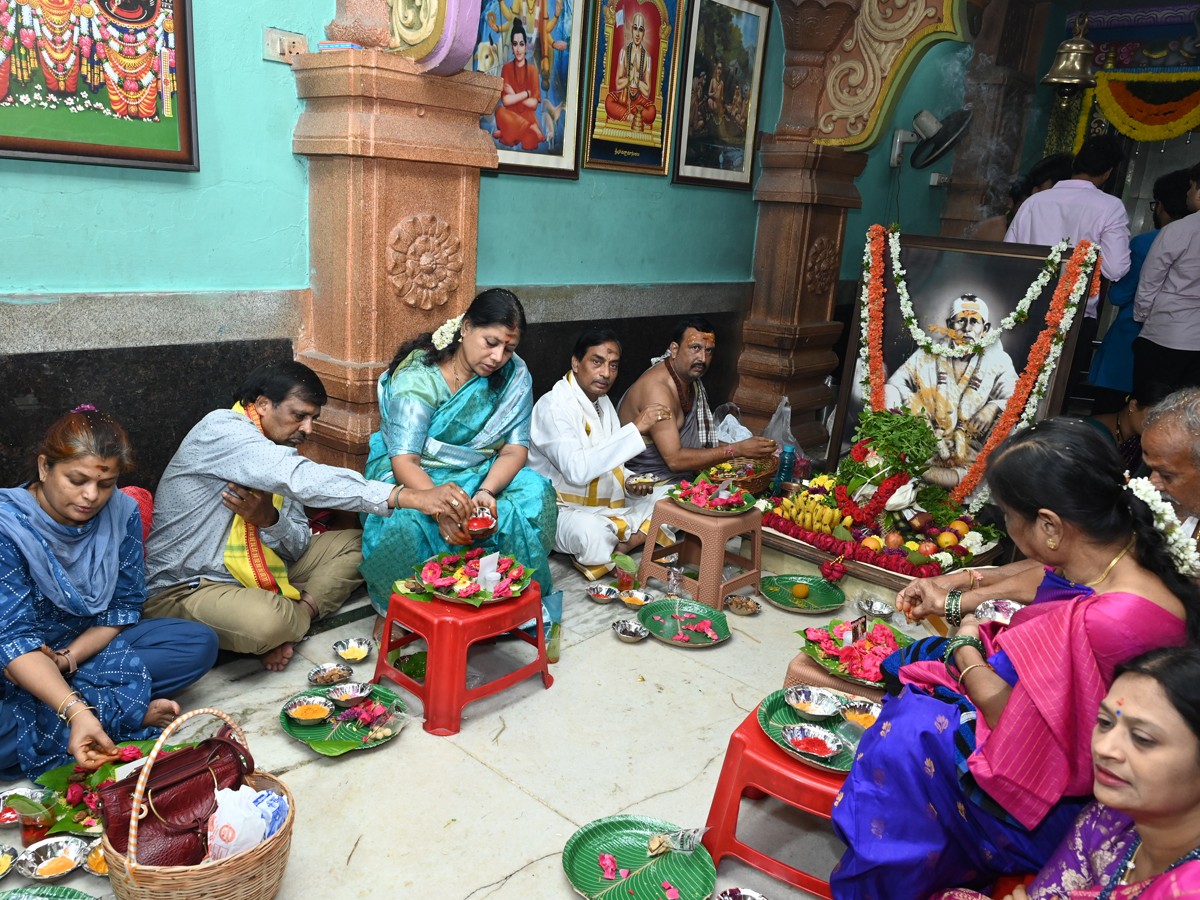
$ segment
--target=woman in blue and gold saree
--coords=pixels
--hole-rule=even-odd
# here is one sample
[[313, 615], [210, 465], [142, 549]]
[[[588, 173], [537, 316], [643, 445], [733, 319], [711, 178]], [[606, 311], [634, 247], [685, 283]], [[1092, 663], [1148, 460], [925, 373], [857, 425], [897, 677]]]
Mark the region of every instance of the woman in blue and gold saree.
[[486, 507], [499, 524], [494, 533], [474, 545], [512, 556], [532, 571], [544, 594], [552, 589], [548, 557], [554, 538], [557, 514], [554, 489], [549, 481], [525, 466], [532, 408], [532, 379], [525, 364], [514, 352], [525, 330], [525, 315], [516, 297], [509, 291], [494, 288], [478, 295], [464, 315], [402, 346], [388, 371], [378, 381], [381, 427], [371, 438], [366, 477], [396, 483], [422, 495], [416, 509], [398, 509], [389, 517], [367, 517], [364, 522], [362, 571], [375, 609], [385, 615], [395, 580], [411, 577], [428, 557], [473, 542], [465, 524], [477, 507]]

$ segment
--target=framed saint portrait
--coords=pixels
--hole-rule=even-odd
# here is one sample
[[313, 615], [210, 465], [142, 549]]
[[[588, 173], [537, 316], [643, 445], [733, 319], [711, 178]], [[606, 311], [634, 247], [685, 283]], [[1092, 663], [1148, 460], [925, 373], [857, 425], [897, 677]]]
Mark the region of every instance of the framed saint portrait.
[[0, 156], [52, 161], [195, 171], [199, 168], [191, 37], [191, 0], [93, 0], [82, 5], [75, 0], [8, 0], [6, 12], [0, 16]]
[[745, 189], [751, 188], [765, 53], [770, 20], [770, 4], [756, 0], [694, 0], [689, 18], [682, 97], [678, 115], [678, 140], [672, 181]]
[[[1001, 437], [1014, 426], [1028, 401], [1036, 405], [1036, 419], [1056, 413], [1062, 405], [1086, 297], [1097, 274], [1087, 264], [1078, 270], [1078, 290], [1084, 292], [1068, 329], [1063, 325], [1066, 296], [1060, 289], [1070, 277], [1069, 248], [1056, 266], [1049, 261], [1050, 247], [890, 234], [885, 239], [899, 238], [903, 285], [899, 285], [891, 263], [890, 247], [883, 243], [874, 256], [882, 270], [879, 281], [883, 286], [881, 322], [862, 323], [862, 302], [855, 306], [826, 463], [831, 471], [848, 448], [870, 388], [881, 394], [882, 408], [902, 408], [927, 417], [940, 444], [925, 479], [952, 491], [965, 476], [998, 427]], [[874, 358], [869, 341], [882, 325], [881, 358]], [[903, 295], [907, 295], [912, 317], [907, 323]], [[952, 346], [959, 355], [946, 355]]]
[[483, 0], [474, 55], [468, 69], [501, 77], [504, 82], [500, 101], [491, 113], [481, 117], [481, 127], [492, 136], [498, 151], [501, 172], [578, 178], [579, 134], [581, 115], [581, 70], [586, 51], [583, 35], [587, 9], [586, 0]]
[[682, 11], [680, 0], [595, 0], [593, 11], [592, 55], [589, 70], [587, 98], [587, 121], [584, 165], [590, 168], [615, 169], [665, 175], [668, 170], [680, 58], [678, 26]]

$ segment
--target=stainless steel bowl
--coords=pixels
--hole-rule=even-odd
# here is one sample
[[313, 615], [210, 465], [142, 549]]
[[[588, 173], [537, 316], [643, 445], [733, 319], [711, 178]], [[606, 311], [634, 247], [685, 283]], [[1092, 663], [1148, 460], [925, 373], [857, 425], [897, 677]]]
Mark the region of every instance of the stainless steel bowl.
[[[284, 711], [291, 720], [298, 725], [317, 725], [326, 721], [333, 713], [335, 708], [333, 702], [323, 697], [314, 695], [308, 695], [295, 698], [285, 705]], [[318, 718], [299, 718], [294, 715], [294, 710], [304, 705], [313, 705], [321, 707], [325, 710], [325, 714]]]
[[[865, 699], [850, 701], [844, 704], [840, 710], [841, 717], [852, 727], [863, 731], [872, 726], [881, 714], [882, 708], [880, 704]], [[847, 713], [856, 713], [872, 717], [871, 724], [865, 726], [849, 717]]]
[[[91, 841], [87, 847], [87, 852], [84, 862], [84, 868], [88, 873], [98, 877], [108, 878], [107, 860], [103, 857], [103, 850], [101, 844], [101, 839], [98, 838]], [[93, 854], [98, 854], [99, 858], [104, 862], [105, 867], [105, 871], [100, 871], [93, 867], [92, 860]]]
[[754, 615], [762, 611], [762, 605], [752, 597], [740, 594], [729, 594], [724, 599], [724, 607], [725, 611], [741, 616]]
[[[57, 835], [42, 840], [30, 846], [18, 857], [14, 865], [18, 872], [25, 877], [40, 882], [50, 882], [66, 876], [83, 864], [87, 854], [88, 842], [78, 837], [69, 835]], [[72, 863], [70, 867], [52, 875], [38, 875], [38, 868], [60, 856], [68, 858]]]
[[805, 685], [798, 685], [785, 689], [784, 699], [796, 712], [802, 718], [812, 721], [824, 720], [837, 715], [843, 704], [842, 697], [824, 688]]
[[365, 661], [369, 656], [374, 646], [373, 640], [367, 638], [349, 638], [334, 642], [333, 649], [336, 655], [347, 663], [352, 664]]
[[[829, 759], [839, 754], [844, 746], [843, 741], [836, 735], [827, 729], [809, 723], [783, 726], [781, 730], [784, 738], [792, 747], [795, 752], [818, 759]], [[795, 746], [795, 742], [807, 738], [818, 738], [824, 742], [829, 752], [825, 753], [819, 753], [803, 750]]]
[[343, 682], [353, 677], [353, 670], [350, 666], [343, 663], [327, 663], [315, 667], [310, 670], [307, 677], [310, 684], [317, 686], [327, 686]]
[[620, 598], [620, 592], [615, 588], [610, 586], [593, 584], [588, 586], [586, 590], [590, 599], [597, 603], [606, 604]]
[[356, 705], [371, 695], [374, 685], [362, 682], [345, 682], [330, 689], [327, 696], [338, 708], [348, 708]]
[[612, 623], [613, 630], [619, 640], [628, 643], [636, 643], [648, 637], [650, 632], [644, 625], [634, 620], [617, 620]]
[[15, 848], [5, 845], [0, 845], [0, 879], [3, 879], [12, 870], [19, 853]]
[[897, 611], [893, 606], [873, 596], [863, 595], [856, 600], [855, 605], [860, 611], [872, 619], [878, 618], [889, 622]]
[[645, 591], [634, 589], [619, 592], [619, 597], [628, 607], [637, 609], [642, 607], [653, 599]]

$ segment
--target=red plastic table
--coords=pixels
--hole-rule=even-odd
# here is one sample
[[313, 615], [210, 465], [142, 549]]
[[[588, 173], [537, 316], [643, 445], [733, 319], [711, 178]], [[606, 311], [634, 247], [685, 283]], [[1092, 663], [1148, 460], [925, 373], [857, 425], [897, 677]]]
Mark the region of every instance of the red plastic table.
[[[372, 683], [379, 683], [384, 676], [419, 697], [424, 705], [424, 730], [442, 736], [459, 733], [463, 708], [469, 703], [496, 693], [540, 672], [545, 688], [554, 683], [548, 667], [540, 585], [534, 580], [519, 597], [484, 605], [478, 608], [465, 604], [436, 599], [425, 603], [395, 593], [391, 596], [383, 633], [385, 637], [379, 652]], [[471, 644], [510, 632], [537, 648], [537, 658], [516, 670], [475, 688], [466, 687], [467, 655]], [[428, 646], [425, 682], [419, 682], [401, 672], [387, 661], [391, 652], [423, 638]], [[519, 628], [531, 619], [536, 619], [536, 637], [530, 636]], [[395, 623], [410, 632], [397, 636], [393, 635]]]

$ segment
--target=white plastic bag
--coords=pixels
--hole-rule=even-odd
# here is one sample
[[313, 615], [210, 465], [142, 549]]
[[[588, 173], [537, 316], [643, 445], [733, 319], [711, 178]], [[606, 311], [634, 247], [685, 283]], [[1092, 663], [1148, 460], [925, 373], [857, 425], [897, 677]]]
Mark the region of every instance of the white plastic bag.
[[223, 789], [216, 791], [217, 807], [209, 819], [207, 830], [208, 850], [204, 862], [216, 862], [256, 846], [264, 839], [268, 823], [255, 803], [258, 793], [253, 787], [242, 785], [237, 790]]
[[788, 445], [797, 448], [797, 456], [799, 457], [799, 446], [791, 428], [791, 420], [792, 412], [788, 398], [784, 396], [781, 400], [763, 432], [762, 437], [773, 439], [780, 449]]

